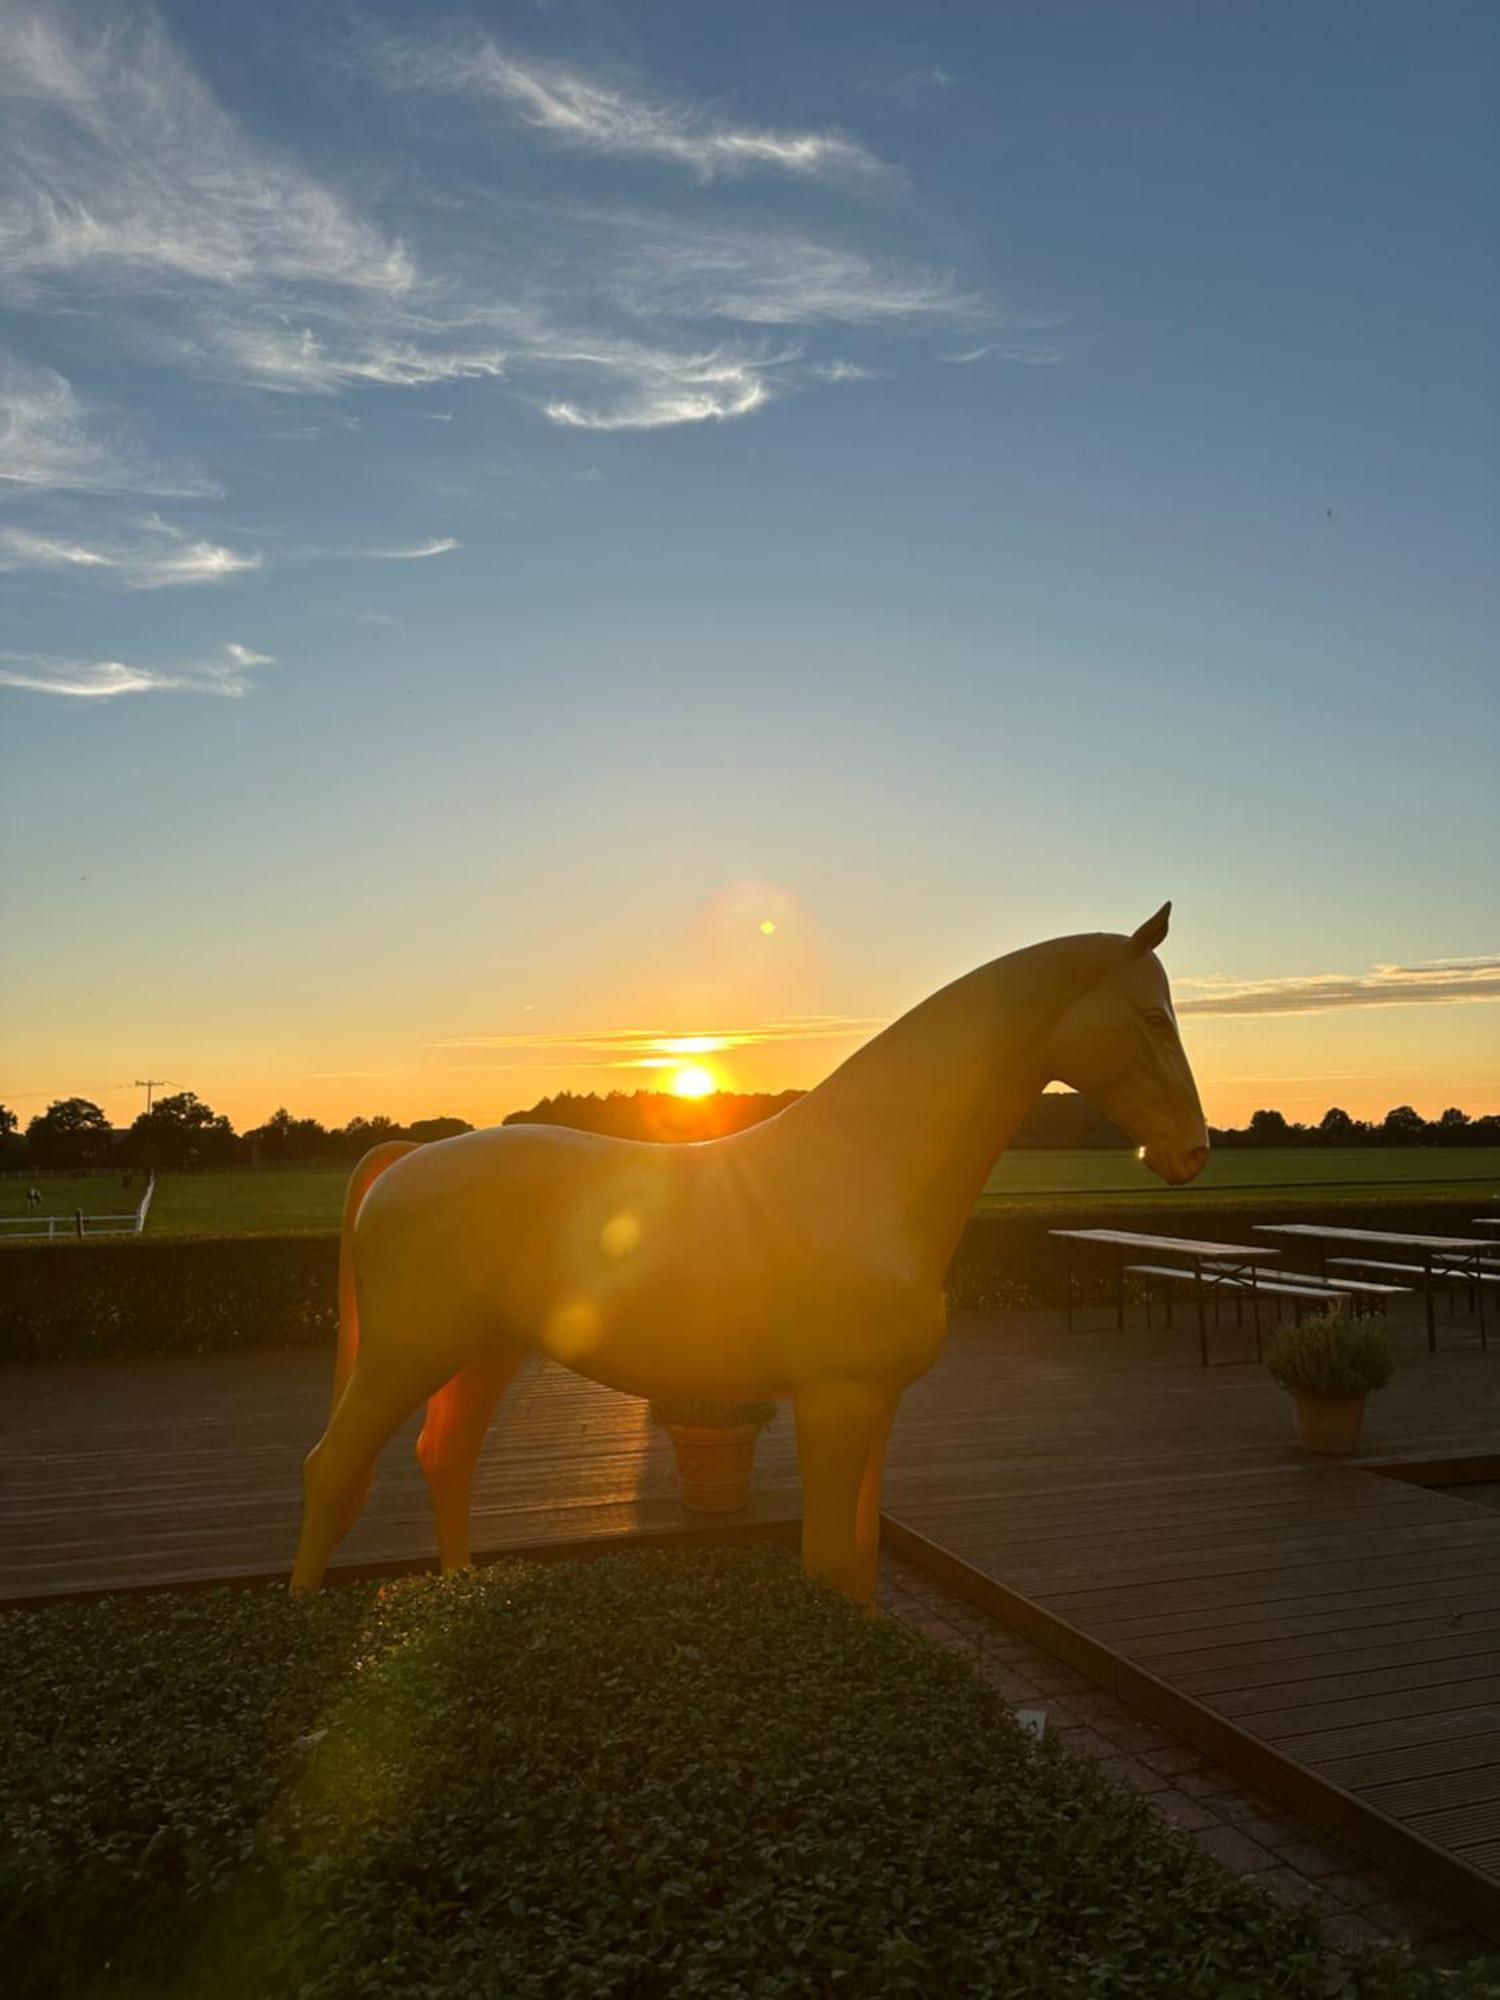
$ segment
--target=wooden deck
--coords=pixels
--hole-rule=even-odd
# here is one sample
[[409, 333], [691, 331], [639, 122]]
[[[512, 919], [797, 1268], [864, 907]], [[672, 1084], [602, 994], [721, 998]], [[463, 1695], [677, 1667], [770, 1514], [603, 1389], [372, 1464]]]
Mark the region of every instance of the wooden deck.
[[1409, 1314], [1399, 1332], [1403, 1364], [1390, 1388], [1371, 1401], [1360, 1462], [1317, 1462], [1292, 1445], [1286, 1401], [1258, 1368], [1198, 1370], [1176, 1336], [1059, 1335], [1040, 1318], [957, 1326], [942, 1364], [907, 1396], [885, 1502], [891, 1544], [1309, 1819], [1500, 1937], [1500, 1523], [1492, 1484], [1439, 1490], [1368, 1468], [1386, 1462], [1426, 1476], [1500, 1477], [1500, 1356], [1468, 1349], [1426, 1355], [1420, 1321]]
[[[285, 1576], [296, 1543], [301, 1513], [300, 1462], [326, 1422], [331, 1361], [322, 1351], [269, 1351], [235, 1355], [6, 1369], [0, 1389], [0, 1605], [132, 1587]], [[517, 1377], [492, 1428], [476, 1475], [472, 1545], [482, 1552], [570, 1550], [587, 1543], [685, 1533], [710, 1518], [683, 1514], [669, 1444], [647, 1424], [645, 1406], [546, 1364], [532, 1363]], [[430, 1505], [413, 1452], [419, 1416], [392, 1441], [382, 1458], [366, 1513], [339, 1551], [331, 1575], [428, 1565], [436, 1545]], [[792, 1425], [782, 1418], [763, 1436], [751, 1524], [795, 1521], [799, 1507]]]
[[[970, 1316], [958, 1322], [939, 1366], [908, 1395], [893, 1440], [884, 1505], [890, 1542], [1250, 1780], [1488, 1932], [1500, 1937], [1500, 1356], [1451, 1345], [1429, 1357], [1417, 1317], [1401, 1326], [1402, 1368], [1371, 1406], [1361, 1464], [1315, 1462], [1292, 1446], [1285, 1400], [1255, 1367], [1200, 1370], [1185, 1333], [1062, 1332], [1059, 1314]], [[284, 1574], [299, 1519], [298, 1465], [326, 1412], [327, 1355], [295, 1352], [5, 1371], [0, 1403], [0, 1601], [29, 1602], [64, 1593]], [[475, 1500], [475, 1549], [547, 1552], [684, 1532], [668, 1450], [637, 1404], [539, 1364], [518, 1380], [484, 1450]], [[407, 1567], [429, 1558], [434, 1541], [426, 1497], [409, 1448], [415, 1426], [385, 1454], [369, 1509], [339, 1555], [347, 1568]], [[750, 1529], [785, 1533], [799, 1509], [791, 1421], [784, 1415], [764, 1436]], [[1373, 1461], [1433, 1471], [1458, 1460], [1473, 1486], [1442, 1491], [1367, 1469]]]

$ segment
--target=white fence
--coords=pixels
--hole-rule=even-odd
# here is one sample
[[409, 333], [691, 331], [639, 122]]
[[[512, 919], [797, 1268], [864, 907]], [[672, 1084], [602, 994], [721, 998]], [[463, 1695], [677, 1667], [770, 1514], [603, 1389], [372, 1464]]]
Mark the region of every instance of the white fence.
[[144, 1229], [157, 1183], [152, 1174], [138, 1206], [129, 1214], [89, 1215], [77, 1209], [65, 1215], [46, 1215], [30, 1214], [0, 1218], [0, 1231], [6, 1241], [62, 1238], [119, 1233], [140, 1234]]

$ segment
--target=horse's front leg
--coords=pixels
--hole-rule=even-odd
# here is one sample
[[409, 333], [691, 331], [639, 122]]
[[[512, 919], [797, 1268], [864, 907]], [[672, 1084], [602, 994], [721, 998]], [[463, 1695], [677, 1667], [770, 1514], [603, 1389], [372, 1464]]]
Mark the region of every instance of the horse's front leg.
[[796, 1394], [795, 1407], [803, 1502], [802, 1562], [809, 1575], [826, 1580], [862, 1606], [871, 1606], [878, 1580], [880, 1473], [899, 1394], [864, 1382], [835, 1378], [808, 1385]]

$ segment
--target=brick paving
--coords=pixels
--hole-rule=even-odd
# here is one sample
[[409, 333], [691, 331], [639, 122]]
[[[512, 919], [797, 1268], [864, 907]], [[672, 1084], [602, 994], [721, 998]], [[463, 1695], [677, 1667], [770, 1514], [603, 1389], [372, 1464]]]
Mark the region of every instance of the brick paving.
[[992, 1617], [941, 1587], [918, 1568], [887, 1552], [882, 1557], [881, 1608], [962, 1656], [1011, 1704], [1045, 1712], [1047, 1732], [1139, 1792], [1168, 1824], [1189, 1835], [1211, 1858], [1288, 1902], [1313, 1906], [1322, 1914], [1326, 1935], [1346, 1947], [1398, 1938], [1446, 1961], [1462, 1962], [1495, 1950], [1438, 1907], [1406, 1892], [1395, 1879], [1287, 1812], [1169, 1732], [1140, 1718], [1116, 1697]]

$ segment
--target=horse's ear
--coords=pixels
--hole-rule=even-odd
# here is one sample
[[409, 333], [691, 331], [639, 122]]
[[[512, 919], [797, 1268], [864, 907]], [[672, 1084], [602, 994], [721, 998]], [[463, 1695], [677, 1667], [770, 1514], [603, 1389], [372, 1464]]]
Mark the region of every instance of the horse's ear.
[[1133, 955], [1143, 955], [1156, 949], [1167, 936], [1172, 905], [1169, 900], [1131, 935], [1130, 944]]

